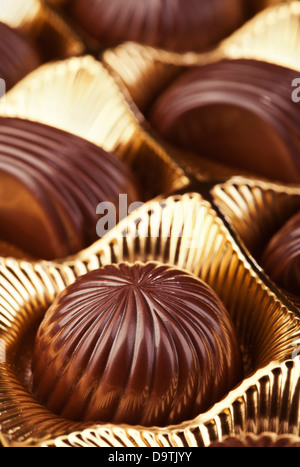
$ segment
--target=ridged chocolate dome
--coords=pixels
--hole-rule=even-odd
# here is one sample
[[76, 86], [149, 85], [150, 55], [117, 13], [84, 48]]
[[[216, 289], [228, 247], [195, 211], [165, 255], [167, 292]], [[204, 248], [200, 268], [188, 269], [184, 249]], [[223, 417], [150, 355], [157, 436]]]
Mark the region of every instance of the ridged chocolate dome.
[[115, 156], [83, 139], [52, 127], [29, 121], [12, 118], [0, 118], [0, 239], [13, 244], [34, 257], [44, 259], [53, 259], [62, 258], [80, 251], [98, 239], [96, 230], [98, 217], [96, 213], [97, 207], [101, 202], [110, 202], [119, 207], [119, 194], [127, 194], [128, 203], [141, 200], [136, 181], [127, 166]]
[[269, 242], [262, 256], [261, 265], [273, 281], [283, 289], [296, 296], [300, 296], [300, 212], [298, 212], [277, 232], [274, 235]]
[[233, 324], [227, 311], [211, 289], [196, 277], [182, 270], [155, 262], [145, 263], [109, 265], [89, 273], [79, 279], [62, 293], [48, 311], [37, 333], [32, 365], [33, 373], [33, 391], [40, 402], [62, 417], [75, 420], [162, 426], [187, 420], [206, 410], [228, 392], [242, 377], [241, 354]]
[[4, 23], [0, 22], [0, 78], [5, 81], [7, 90], [11, 89], [14, 85], [41, 64], [41, 60], [35, 47], [24, 37], [18, 32]]
[[214, 45], [242, 24], [244, 12], [242, 0], [144, 0], [75, 0], [71, 7], [73, 18], [87, 33], [105, 45], [115, 45], [124, 41], [133, 41], [149, 45], [177, 51], [202, 50]]
[[298, 72], [281, 66], [254, 60], [223, 60], [216, 63], [203, 66], [187, 71], [164, 91], [154, 104], [149, 116], [149, 120], [160, 135], [171, 143], [208, 159], [270, 179], [294, 183], [300, 183], [300, 129], [296, 123], [300, 116], [300, 107], [292, 101], [292, 81], [298, 77]]

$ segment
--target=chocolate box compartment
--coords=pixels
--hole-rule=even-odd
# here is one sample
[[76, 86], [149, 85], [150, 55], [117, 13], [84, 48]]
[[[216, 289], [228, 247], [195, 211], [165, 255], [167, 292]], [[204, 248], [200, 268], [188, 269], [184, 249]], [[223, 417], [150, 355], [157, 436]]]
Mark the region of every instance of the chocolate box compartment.
[[[211, 191], [213, 202], [218, 208], [236, 234], [239, 240], [244, 247], [249, 259], [251, 259], [254, 265], [260, 273], [264, 275], [260, 259], [264, 249], [271, 238], [291, 217], [299, 211], [300, 207], [300, 190], [299, 186], [276, 184], [262, 180], [258, 180], [241, 177], [234, 177], [223, 183], [216, 185]], [[299, 300], [287, 292], [281, 291], [285, 296], [292, 301], [295, 306], [299, 308]]]
[[[297, 359], [290, 360], [299, 336], [299, 318], [292, 305], [276, 288], [268, 287], [266, 280], [253, 265], [253, 261], [233, 239], [217, 214], [207, 202], [202, 203], [205, 221], [205, 232], [201, 230], [197, 253], [177, 242], [176, 231], [182, 227], [173, 224], [175, 234], [170, 238], [159, 238], [158, 229], [163, 225], [169, 230], [167, 211], [174, 220], [175, 205], [183, 198], [171, 198], [146, 212], [139, 211], [128, 219], [134, 233], [137, 225], [143, 235], [131, 236], [125, 220], [121, 228], [128, 229], [126, 240], [117, 230], [73, 258], [59, 263], [33, 262], [0, 258], [3, 305], [0, 316], [0, 337], [6, 342], [9, 365], [0, 362], [0, 423], [1, 427], [0, 440], [6, 446], [91, 446], [202, 446], [236, 432], [255, 432], [268, 431], [299, 434], [299, 365]], [[164, 262], [173, 262], [195, 272], [217, 289], [229, 306], [243, 341], [247, 371], [246, 379], [209, 412], [179, 426], [146, 430], [141, 427], [113, 426], [81, 426], [57, 418], [35, 402], [19, 377], [22, 364], [17, 351], [23, 336], [30, 334], [31, 324], [36, 322], [52, 302], [57, 294], [80, 275], [103, 264], [142, 257], [143, 261], [154, 258]], [[123, 102], [115, 115], [126, 113], [134, 137], [131, 141], [100, 135], [102, 139], [146, 178], [149, 189], [149, 196], [181, 187], [187, 183], [186, 171], [166, 146], [153, 136], [131, 95], [118, 74], [123, 65], [119, 62], [114, 75], [114, 85], [101, 65], [92, 58], [83, 57], [90, 70], [98, 70], [94, 77], [104, 76], [114, 89], [111, 94]], [[1, 114], [15, 116], [36, 120], [49, 118], [49, 109], [43, 108], [42, 100], [36, 99], [42, 89], [53, 92], [47, 103], [55, 96], [54, 89], [49, 85], [53, 77], [52, 72], [56, 69], [62, 86], [65, 78], [62, 62], [44, 68], [43, 79], [23, 81], [15, 94], [8, 94], [6, 103], [1, 105]], [[176, 57], [176, 63], [168, 63], [166, 75], [164, 62], [159, 63], [159, 78], [166, 81], [156, 82], [147, 99], [160, 90], [160, 83], [169, 83], [189, 58], [188, 67], [209, 57], [190, 55]], [[186, 212], [186, 235], [192, 222], [194, 203], [202, 202], [200, 195], [184, 196], [189, 208]], [[64, 118], [70, 131], [80, 132], [81, 122], [69, 121], [73, 109], [63, 101], [67, 114]], [[143, 162], [155, 161], [156, 173], [163, 172], [157, 187], [153, 174], [143, 172]], [[210, 179], [216, 175], [216, 166], [202, 168], [197, 165], [197, 177]], [[226, 46], [229, 54], [242, 54], [248, 31], [238, 47]], [[67, 62], [68, 75], [82, 70], [75, 58]], [[141, 50], [134, 43], [118, 49], [127, 52], [129, 45], [136, 59]], [[152, 67], [154, 74], [149, 74], [146, 65], [144, 77], [152, 84], [157, 66]], [[233, 288], [232, 277], [239, 288], [240, 303]], [[63, 90], [56, 98], [54, 107], [65, 96]], [[56, 110], [51, 116], [50, 123], [57, 124]], [[137, 81], [128, 82], [132, 91]], [[222, 178], [229, 173], [219, 168]], [[146, 235], [147, 231], [155, 232], [152, 238]], [[195, 173], [195, 165], [191, 164], [190, 173]], [[148, 56], [152, 68], [151, 49]], [[274, 32], [279, 27], [275, 20]], [[127, 111], [122, 107], [125, 100]], [[87, 137], [99, 138], [94, 134]], [[187, 235], [188, 244], [192, 239]], [[163, 56], [159, 53], [159, 62]]]
[[[191, 445], [200, 445], [234, 432], [272, 427], [272, 431], [296, 432], [300, 428], [297, 424], [299, 385], [299, 368], [297, 359], [291, 360], [300, 331], [300, 320], [290, 308], [288, 303], [280, 300], [276, 292], [268, 288], [254, 270], [212, 206], [197, 193], [187, 193], [149, 202], [133, 213], [92, 246], [67, 261], [58, 262], [29, 262], [12, 259], [1, 259], [3, 307], [1, 313], [1, 337], [6, 345], [6, 361], [0, 364], [0, 393], [1, 409], [0, 414], [1, 436], [5, 445], [33, 444], [59, 444], [58, 438], [64, 439], [66, 444], [76, 444], [79, 438], [82, 445], [89, 445], [93, 439], [102, 446], [109, 441], [112, 446], [129, 445]], [[208, 283], [217, 293], [228, 309], [237, 328], [244, 356], [245, 379], [222, 400], [204, 414], [177, 426], [148, 429], [137, 427], [81, 424], [68, 421], [55, 416], [33, 398], [29, 389], [30, 373], [28, 365], [30, 358], [30, 343], [37, 324], [58, 293], [82, 275], [103, 265], [135, 260], [146, 261], [153, 260], [187, 269]], [[283, 399], [277, 406], [273, 398], [278, 402], [278, 384], [285, 386], [280, 393]], [[272, 412], [263, 414], [259, 411], [272, 406]], [[283, 416], [286, 424], [277, 425]], [[286, 389], [291, 383], [291, 389]]]

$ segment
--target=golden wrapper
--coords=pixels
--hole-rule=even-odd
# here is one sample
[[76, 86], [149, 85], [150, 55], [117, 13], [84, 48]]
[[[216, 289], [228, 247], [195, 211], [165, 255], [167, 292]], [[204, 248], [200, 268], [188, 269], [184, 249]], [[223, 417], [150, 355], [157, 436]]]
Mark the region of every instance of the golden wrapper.
[[[3, 300], [0, 337], [5, 344], [5, 361], [0, 364], [1, 437], [4, 445], [75, 445], [79, 443], [86, 447], [93, 443], [102, 446], [110, 445], [117, 446], [200, 446], [226, 435], [246, 428], [280, 430], [296, 432], [298, 416], [294, 409], [299, 396], [299, 361], [296, 357], [297, 343], [300, 332], [300, 320], [259, 277], [212, 206], [197, 193], [188, 193], [148, 202], [125, 219], [90, 248], [61, 263], [18, 261], [14, 259], [1, 259]], [[177, 426], [148, 429], [141, 427], [81, 424], [62, 419], [54, 415], [34, 399], [27, 385], [30, 371], [26, 363], [26, 356], [30, 355], [30, 344], [37, 324], [56, 296], [80, 276], [103, 265], [136, 260], [146, 261], [154, 260], [181, 267], [195, 274], [209, 284], [224, 302], [236, 326], [244, 357], [245, 380], [206, 413]], [[276, 389], [276, 397], [272, 395], [273, 384]], [[288, 397], [288, 401], [280, 401], [281, 396]], [[282, 413], [282, 404], [287, 410]], [[280, 418], [284, 417], [285, 425]]]
[[238, 30], [232, 34], [229, 38], [225, 39], [221, 45], [222, 52], [226, 58], [243, 58], [261, 60], [298, 70], [300, 69], [299, 57], [300, 49], [299, 35], [300, 7], [300, 2], [297, 0], [282, 2], [272, 2], [276, 4], [270, 6], [259, 13]]

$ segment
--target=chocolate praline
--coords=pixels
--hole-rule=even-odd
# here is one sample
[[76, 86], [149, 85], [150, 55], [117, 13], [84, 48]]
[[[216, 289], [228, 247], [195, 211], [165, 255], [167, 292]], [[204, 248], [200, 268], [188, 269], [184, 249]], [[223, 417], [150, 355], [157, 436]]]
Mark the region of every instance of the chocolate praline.
[[76, 0], [71, 3], [70, 13], [75, 23], [81, 27], [83, 31], [106, 46], [111, 46], [127, 41], [132, 41], [175, 51], [204, 50], [214, 45], [241, 25], [244, 19], [243, 0], [237, 0], [183, 0], [162, 0], [158, 1], [146, 0], [113, 0]]
[[219, 299], [209, 286], [188, 272], [171, 266], [154, 262], [144, 263], [139, 262], [132, 264], [108, 265], [82, 276], [59, 296], [47, 312], [37, 332], [32, 360], [33, 392], [39, 402], [63, 418], [81, 421], [149, 426], [164, 426], [188, 420], [208, 409], [230, 391], [242, 378], [242, 359], [236, 331], [230, 316]]
[[240, 170], [274, 180], [295, 183], [300, 182], [300, 130], [296, 123], [300, 116], [300, 107], [293, 102], [291, 82], [299, 76], [296, 71], [274, 64], [245, 59], [243, 60], [223, 60], [187, 71], [167, 88], [155, 102], [148, 116], [153, 127], [168, 142], [185, 150], [233, 168], [240, 174]]
[[4, 23], [0, 22], [0, 78], [4, 80], [6, 84], [6, 90], [9, 90], [23, 78], [32, 71], [41, 65], [41, 59], [35, 47], [28, 39], [24, 37], [17, 31]]
[[128, 204], [141, 200], [135, 177], [124, 163], [116, 157], [84, 139], [49, 126], [34, 122], [15, 118], [2, 118], [0, 120], [0, 239], [17, 247], [32, 257], [49, 260], [67, 257], [87, 247], [98, 239], [97, 230], [98, 215], [97, 206], [102, 202], [114, 204], [117, 213], [119, 203], [119, 194], [126, 194]]
[[296, 296], [300, 297], [300, 212], [298, 212], [283, 225], [272, 237], [268, 243], [262, 255], [260, 263], [265, 271], [274, 282], [282, 289]]

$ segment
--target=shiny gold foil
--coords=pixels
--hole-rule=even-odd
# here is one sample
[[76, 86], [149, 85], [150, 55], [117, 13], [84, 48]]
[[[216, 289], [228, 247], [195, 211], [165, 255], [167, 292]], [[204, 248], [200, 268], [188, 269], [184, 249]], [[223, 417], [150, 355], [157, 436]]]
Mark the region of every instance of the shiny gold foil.
[[[3, 303], [0, 315], [0, 339], [5, 342], [6, 360], [0, 364], [0, 414], [1, 438], [5, 445], [76, 445], [88, 446], [92, 443], [101, 446], [111, 445], [116, 446], [201, 446], [232, 432], [251, 428], [255, 431], [268, 427], [274, 431], [278, 429], [288, 432], [298, 430], [293, 409], [300, 388], [296, 383], [299, 376], [299, 360], [295, 359], [289, 362], [295, 351], [295, 344], [300, 335], [300, 320], [259, 277], [212, 206], [196, 192], [150, 201], [126, 218], [93, 246], [73, 257], [59, 263], [18, 261], [10, 258], [0, 260]], [[207, 282], [223, 300], [235, 323], [244, 357], [245, 379], [224, 398], [206, 413], [177, 426], [148, 429], [137, 427], [81, 424], [62, 419], [54, 415], [35, 400], [30, 391], [30, 350], [36, 328], [46, 310], [60, 292], [86, 272], [110, 263], [154, 260], [174, 265], [188, 270]], [[274, 405], [272, 386], [281, 388], [275, 403], [289, 407], [285, 413], [281, 413], [281, 408]], [[286, 424], [279, 423], [278, 415], [285, 417]], [[266, 407], [272, 407], [271, 412], [263, 413]], [[281, 397], [288, 397], [288, 401], [280, 402]]]
[[232, 34], [229, 38], [225, 39], [221, 45], [221, 52], [225, 57], [234, 59], [241, 58], [261, 60], [298, 70], [300, 70], [300, 63], [299, 59], [300, 49], [300, 2], [297, 0], [292, 1], [278, 2], [270, 6], [259, 13], [238, 30]]

